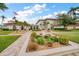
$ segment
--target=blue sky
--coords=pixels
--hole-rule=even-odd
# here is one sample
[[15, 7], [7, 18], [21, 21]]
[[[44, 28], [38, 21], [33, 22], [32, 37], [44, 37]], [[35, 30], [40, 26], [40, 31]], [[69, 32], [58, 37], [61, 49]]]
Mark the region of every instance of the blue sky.
[[[78, 3], [8, 3], [6, 4], [9, 9], [4, 11], [5, 12], [0, 11], [0, 16], [3, 15], [5, 15], [7, 17], [6, 22], [8, 20], [12, 20], [10, 19], [14, 16], [16, 16], [18, 20], [22, 21], [26, 21], [30, 23], [35, 23], [41, 18], [51, 18], [49, 17], [54, 18], [55, 18], [55, 14], [56, 15], [59, 13], [67, 13], [70, 9], [72, 7], [78, 7], [79, 5]], [[19, 15], [16, 15], [12, 12], [15, 12]]]

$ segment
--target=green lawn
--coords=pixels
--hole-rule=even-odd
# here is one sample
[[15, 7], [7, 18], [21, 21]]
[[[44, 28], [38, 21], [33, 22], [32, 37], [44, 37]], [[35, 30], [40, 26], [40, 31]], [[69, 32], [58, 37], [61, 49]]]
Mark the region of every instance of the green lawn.
[[0, 36], [0, 52], [1, 52], [11, 44], [15, 41], [16, 41], [16, 39], [20, 36]]
[[54, 31], [61, 35], [67, 37], [72, 41], [75, 41], [73, 42], [79, 43], [79, 30], [75, 31], [77, 30], [72, 30], [74, 31]]
[[1, 31], [0, 29], [0, 35], [4, 35], [9, 34], [14, 31]]

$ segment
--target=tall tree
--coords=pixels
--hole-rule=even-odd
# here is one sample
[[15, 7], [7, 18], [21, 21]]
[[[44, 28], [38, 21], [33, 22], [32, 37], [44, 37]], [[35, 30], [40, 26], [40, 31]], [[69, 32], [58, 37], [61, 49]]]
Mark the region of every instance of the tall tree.
[[65, 30], [67, 30], [67, 26], [73, 24], [77, 23], [75, 21], [76, 19], [71, 17], [70, 15], [66, 14], [58, 14], [57, 17], [60, 21], [59, 21], [61, 25], [63, 25]]
[[15, 15], [12, 19], [14, 20], [13, 29], [14, 30], [16, 30], [16, 23], [17, 21]]
[[4, 4], [4, 3], [0, 3], [0, 10], [4, 11], [5, 10], [9, 8]]
[[72, 12], [73, 17], [76, 18], [76, 12], [75, 12], [78, 8], [79, 10], [79, 7], [72, 7], [68, 13]]
[[24, 23], [24, 25], [28, 26], [29, 25], [26, 21], [22, 22]]
[[2, 22], [1, 23], [3, 28], [3, 22], [6, 17], [3, 15], [1, 16], [2, 20]]

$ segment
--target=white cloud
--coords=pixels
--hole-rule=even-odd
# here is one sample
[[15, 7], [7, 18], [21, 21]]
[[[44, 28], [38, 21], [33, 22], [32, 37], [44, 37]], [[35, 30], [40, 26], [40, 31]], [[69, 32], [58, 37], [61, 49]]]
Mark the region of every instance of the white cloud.
[[33, 14], [35, 12], [33, 10], [29, 9], [27, 10], [16, 12], [19, 14]]
[[22, 17], [27, 16], [25, 17], [33, 15], [37, 10], [37, 13], [42, 13], [46, 6], [46, 4], [41, 4], [43, 5], [37, 4], [35, 4], [31, 9], [30, 6], [25, 7], [23, 8], [27, 10], [18, 11], [17, 14], [19, 14], [15, 16], [18, 17]]
[[37, 4], [33, 6], [33, 8], [35, 11], [39, 11], [45, 9], [46, 5], [47, 4], [41, 4], [43, 5]]
[[46, 4], [41, 5], [45, 8], [46, 6]]
[[37, 17], [29, 19], [27, 17], [26, 21], [32, 24], [34, 24], [40, 19]]
[[42, 17], [43, 19], [48, 18], [54, 18], [56, 17], [52, 14], [47, 14], [49, 15], [46, 15]]
[[43, 18], [50, 18], [54, 15], [51, 14], [50, 14], [43, 16]]
[[24, 9], [29, 9], [31, 7], [29, 6], [25, 6]]
[[61, 11], [61, 14], [65, 13], [66, 15], [67, 11]]
[[[18, 20], [23, 21], [25, 20], [26, 21], [30, 23], [34, 23], [34, 24], [39, 20], [39, 16], [34, 17], [30, 17], [38, 13], [44, 13], [42, 12], [49, 9], [46, 9], [46, 4], [35, 4], [35, 5], [31, 7], [30, 6], [26, 6], [25, 5], [24, 10], [22, 10], [15, 12], [19, 15], [14, 15], [16, 16]], [[47, 17], [47, 18], [52, 17], [51, 13], [50, 15], [45, 15], [44, 18]]]
[[34, 11], [30, 9], [26, 10], [20, 11], [17, 12], [18, 15], [14, 15], [19, 18], [24, 17], [30, 16], [34, 14]]
[[63, 11], [65, 10], [61, 11], [58, 11], [53, 13], [54, 15], [61, 14], [65, 13], [66, 15], [67, 11]]
[[55, 15], [56, 15], [59, 13], [57, 12], [52, 13]]

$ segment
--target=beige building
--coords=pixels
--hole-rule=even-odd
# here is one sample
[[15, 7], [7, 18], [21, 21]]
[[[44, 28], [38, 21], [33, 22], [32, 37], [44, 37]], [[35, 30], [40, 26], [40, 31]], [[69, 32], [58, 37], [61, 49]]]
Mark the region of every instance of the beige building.
[[37, 21], [36, 25], [38, 25], [38, 28], [41, 30], [47, 29], [51, 29], [55, 27], [60, 27], [59, 20], [57, 19], [48, 18], [44, 19], [40, 19], [39, 21]]
[[13, 29], [12, 30], [14, 29], [17, 30], [28, 30], [28, 26], [20, 25], [14, 24], [16, 23], [12, 20], [8, 21], [6, 24], [5, 22], [3, 28]]

